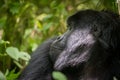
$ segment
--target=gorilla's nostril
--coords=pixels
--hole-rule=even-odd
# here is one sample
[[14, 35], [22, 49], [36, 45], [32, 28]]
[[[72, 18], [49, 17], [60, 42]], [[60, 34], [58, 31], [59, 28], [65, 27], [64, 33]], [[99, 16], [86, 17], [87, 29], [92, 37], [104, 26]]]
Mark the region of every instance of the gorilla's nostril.
[[58, 36], [57, 39], [58, 40], [62, 37], [60, 36]]

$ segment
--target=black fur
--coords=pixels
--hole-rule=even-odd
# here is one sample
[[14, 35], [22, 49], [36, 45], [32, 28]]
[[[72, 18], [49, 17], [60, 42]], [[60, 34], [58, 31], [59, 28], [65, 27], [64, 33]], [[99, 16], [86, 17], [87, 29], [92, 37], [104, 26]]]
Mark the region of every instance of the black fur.
[[108, 11], [101, 11], [87, 10], [83, 10], [85, 11], [80, 11], [69, 17], [67, 21], [68, 27], [68, 31], [61, 36], [57, 38], [53, 38], [49, 40], [44, 43], [33, 53], [32, 58], [29, 63], [28, 65], [23, 71], [19, 77], [18, 80], [54, 80], [51, 75], [54, 70], [60, 71], [64, 73], [67, 76], [68, 80], [113, 80], [113, 77], [115, 77], [119, 80], [120, 80], [120, 30], [120, 24], [119, 15], [116, 14]]

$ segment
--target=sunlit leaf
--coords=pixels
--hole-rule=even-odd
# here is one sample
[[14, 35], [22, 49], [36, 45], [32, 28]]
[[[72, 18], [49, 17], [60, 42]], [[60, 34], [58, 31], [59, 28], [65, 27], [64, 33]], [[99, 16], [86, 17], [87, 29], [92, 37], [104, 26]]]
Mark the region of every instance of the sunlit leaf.
[[53, 74], [52, 74], [54, 79], [57, 80], [67, 80], [66, 76], [62, 73], [60, 72], [54, 71]]
[[12, 58], [17, 61], [19, 61], [19, 59], [21, 59], [27, 61], [30, 59], [30, 55], [28, 53], [24, 52], [20, 52], [17, 48], [13, 47], [8, 47], [6, 50], [7, 54]]
[[19, 52], [17, 48], [13, 47], [8, 47], [6, 50], [7, 54], [12, 58], [18, 61], [19, 60], [19, 56], [16, 54], [19, 54]]

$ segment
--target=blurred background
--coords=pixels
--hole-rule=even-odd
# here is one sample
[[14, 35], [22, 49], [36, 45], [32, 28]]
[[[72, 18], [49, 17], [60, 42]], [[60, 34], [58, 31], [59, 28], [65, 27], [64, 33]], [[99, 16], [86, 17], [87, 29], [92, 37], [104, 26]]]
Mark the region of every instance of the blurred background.
[[120, 9], [119, 8], [119, 1], [115, 0], [0, 0], [0, 80], [15, 80], [15, 78], [19, 75], [21, 71], [27, 64], [30, 58], [30, 54], [35, 50], [37, 46], [47, 39], [54, 36], [60, 35], [66, 31], [67, 27], [66, 28], [66, 23], [67, 17], [80, 10], [88, 9], [101, 10], [109, 10], [114, 12], [119, 13]]

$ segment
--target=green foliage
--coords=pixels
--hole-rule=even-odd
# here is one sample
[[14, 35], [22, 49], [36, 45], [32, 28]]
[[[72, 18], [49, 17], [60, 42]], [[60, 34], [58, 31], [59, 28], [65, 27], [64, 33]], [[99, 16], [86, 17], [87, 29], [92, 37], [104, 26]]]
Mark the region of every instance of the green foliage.
[[8, 41], [0, 40], [0, 55], [2, 56], [6, 55], [5, 54], [6, 45], [10, 43]]
[[6, 80], [6, 78], [2, 72], [0, 70], [0, 80]]
[[24, 60], [26, 63], [27, 65], [28, 60], [29, 62], [30, 56], [28, 53], [24, 52], [20, 52], [17, 48], [13, 47], [8, 47], [6, 50], [7, 54], [13, 59], [15, 64], [19, 67], [22, 68], [23, 66], [19, 63], [20, 59]]
[[15, 73], [15, 69], [14, 69], [9, 72], [8, 70], [5, 75], [6, 75], [6, 80], [12, 80], [10, 79], [15, 80], [16, 80], [16, 79], [20, 73], [18, 72], [19, 73]]
[[20, 4], [17, 2], [13, 2], [15, 3], [10, 3], [9, 7], [10, 5], [10, 11], [14, 16], [14, 14], [18, 14], [20, 11], [19, 12], [20, 8]]
[[6, 20], [6, 16], [2, 17], [0, 19], [0, 29], [2, 29], [5, 24]]
[[8, 69], [4, 75], [0, 70], [0, 80], [12, 80], [10, 79], [15, 80], [16, 80], [16, 79], [20, 73], [21, 72], [15, 73], [15, 69], [13, 69], [12, 71], [11, 69], [10, 73]]
[[26, 61], [29, 61], [30, 57], [31, 56], [27, 54], [29, 53], [21, 52], [16, 48], [14, 47], [8, 47], [6, 50], [7, 54], [12, 58], [17, 61], [19, 61], [19, 59], [22, 59]]
[[53, 74], [53, 78], [56, 80], [67, 80], [67, 78], [64, 74], [60, 72], [54, 71]]

